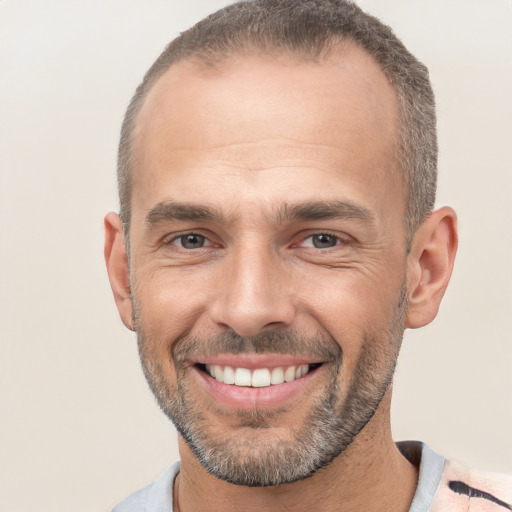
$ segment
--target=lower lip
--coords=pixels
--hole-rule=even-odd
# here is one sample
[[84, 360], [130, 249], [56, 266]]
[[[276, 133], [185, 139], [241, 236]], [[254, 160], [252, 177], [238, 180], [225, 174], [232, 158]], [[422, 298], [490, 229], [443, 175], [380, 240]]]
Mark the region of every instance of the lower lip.
[[231, 408], [250, 410], [255, 408], [260, 409], [273, 408], [285, 405], [288, 401], [300, 394], [315, 378], [322, 369], [321, 367], [311, 371], [304, 376], [293, 381], [265, 387], [248, 387], [224, 384], [216, 380], [196, 367], [191, 367], [209, 394], [213, 397], [216, 402]]

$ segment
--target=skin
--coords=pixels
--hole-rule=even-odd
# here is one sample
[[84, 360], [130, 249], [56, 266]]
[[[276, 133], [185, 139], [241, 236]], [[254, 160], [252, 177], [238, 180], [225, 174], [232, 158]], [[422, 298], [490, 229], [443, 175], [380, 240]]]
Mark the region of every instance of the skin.
[[[152, 362], [157, 362], [169, 390], [177, 389], [177, 367], [169, 353], [187, 335], [209, 338], [229, 331], [248, 338], [277, 330], [332, 337], [343, 354], [343, 364], [336, 377], [341, 391], [349, 387], [367, 333], [383, 333], [394, 317], [397, 300], [404, 285], [407, 301], [403, 322], [409, 328], [421, 327], [434, 319], [450, 276], [457, 245], [455, 213], [448, 207], [436, 211], [419, 227], [407, 252], [404, 217], [407, 196], [394, 158], [397, 127], [397, 98], [379, 68], [365, 52], [348, 44], [341, 55], [319, 64], [284, 56], [264, 59], [256, 56], [231, 58], [212, 72], [187, 61], [176, 64], [153, 86], [139, 114], [134, 142], [137, 171], [134, 176], [130, 234], [131, 259], [129, 266], [118, 214], [107, 214], [105, 253], [109, 276], [121, 318], [127, 327], [144, 331]], [[308, 479], [277, 487], [242, 487], [219, 480], [205, 471], [181, 436], [179, 442], [182, 465], [175, 489], [175, 507], [183, 512], [202, 510], [207, 502], [210, 510], [316, 510], [320, 499], [324, 511], [408, 510], [415, 489], [418, 471], [401, 456], [392, 440], [389, 415], [391, 391], [389, 387], [374, 416], [339, 457]], [[296, 426], [304, 422], [315, 398], [326, 385], [327, 365], [304, 383], [303, 390], [286, 401], [266, 429], [249, 431], [255, 441], [291, 440]], [[249, 436], [236, 415], [236, 408], [220, 404], [197, 377], [193, 364], [180, 373], [207, 419], [211, 436]], [[335, 201], [352, 205], [365, 215], [302, 219], [283, 216], [285, 206]], [[206, 220], [179, 220], [154, 214], [155, 222], [148, 222], [148, 212], [162, 212], [161, 204], [208, 206], [219, 215]], [[383, 335], [375, 336], [381, 372], [399, 351], [400, 338], [390, 343]], [[182, 234], [196, 233], [206, 238], [206, 246], [192, 250], [182, 247]], [[333, 247], [315, 248], [313, 235], [328, 233], [336, 243]], [[133, 295], [137, 309], [137, 326], [134, 322]], [[247, 408], [259, 407], [256, 399]]]

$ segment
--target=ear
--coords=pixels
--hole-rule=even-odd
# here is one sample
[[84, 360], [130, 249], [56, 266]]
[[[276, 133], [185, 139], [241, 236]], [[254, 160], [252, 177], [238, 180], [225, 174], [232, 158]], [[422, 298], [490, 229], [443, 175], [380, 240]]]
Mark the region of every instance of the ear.
[[104, 218], [105, 232], [105, 237], [104, 254], [109, 278], [114, 297], [121, 319], [127, 328], [134, 330], [133, 324], [132, 307], [130, 292], [130, 280], [128, 259], [124, 244], [122, 224], [118, 214], [111, 212]]
[[429, 324], [436, 316], [443, 296], [451, 276], [458, 243], [457, 230], [457, 218], [455, 213], [450, 207], [444, 207], [433, 212], [420, 226], [414, 236], [408, 258], [407, 278], [408, 306], [406, 321], [406, 328], [417, 328]]

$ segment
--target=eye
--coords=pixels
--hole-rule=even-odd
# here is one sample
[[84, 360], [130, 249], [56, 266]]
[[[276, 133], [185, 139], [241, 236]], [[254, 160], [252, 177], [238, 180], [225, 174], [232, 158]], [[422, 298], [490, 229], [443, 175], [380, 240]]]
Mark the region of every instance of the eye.
[[182, 235], [172, 240], [172, 244], [173, 243], [185, 249], [199, 249], [209, 245], [208, 239], [204, 236], [198, 234], [192, 233], [187, 233], [189, 234]]
[[329, 248], [334, 247], [340, 243], [340, 239], [336, 236], [331, 234], [325, 233], [318, 233], [320, 234], [315, 234], [308, 237], [302, 242], [302, 247], [311, 247], [319, 249], [325, 249]]

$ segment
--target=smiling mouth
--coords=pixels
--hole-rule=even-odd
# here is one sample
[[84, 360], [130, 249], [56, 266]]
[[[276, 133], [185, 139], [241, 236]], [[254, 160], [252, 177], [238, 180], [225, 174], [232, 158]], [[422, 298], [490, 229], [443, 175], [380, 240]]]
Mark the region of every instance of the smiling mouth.
[[262, 388], [291, 382], [301, 378], [320, 367], [323, 363], [314, 363], [312, 364], [307, 364], [275, 367], [271, 368], [258, 368], [253, 370], [241, 367], [236, 367], [211, 364], [197, 364], [198, 369], [209, 375], [217, 381], [224, 384], [242, 387], [247, 387]]

